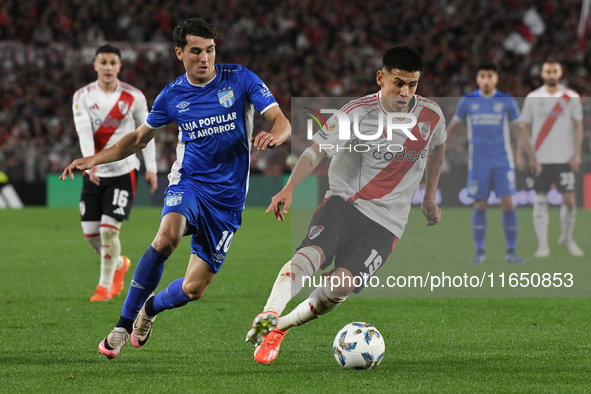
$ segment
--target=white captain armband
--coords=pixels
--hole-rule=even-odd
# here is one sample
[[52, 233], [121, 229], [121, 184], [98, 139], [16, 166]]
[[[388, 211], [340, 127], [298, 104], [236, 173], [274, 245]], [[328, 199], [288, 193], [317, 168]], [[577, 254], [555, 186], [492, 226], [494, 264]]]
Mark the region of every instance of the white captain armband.
[[305, 156], [309, 158], [311, 160], [313, 168], [314, 168], [321, 162], [322, 158], [318, 156], [314, 150], [310, 147], [309, 147], [302, 153], [302, 157]]

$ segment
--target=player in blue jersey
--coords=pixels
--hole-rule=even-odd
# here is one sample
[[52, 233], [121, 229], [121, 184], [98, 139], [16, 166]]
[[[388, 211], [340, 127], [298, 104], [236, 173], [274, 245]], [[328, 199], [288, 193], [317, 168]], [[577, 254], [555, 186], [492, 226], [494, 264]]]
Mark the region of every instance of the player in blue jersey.
[[[520, 258], [515, 251], [518, 226], [518, 221], [512, 197], [515, 193], [515, 167], [510, 135], [510, 123], [516, 122], [520, 115], [518, 105], [513, 97], [496, 89], [498, 75], [495, 64], [485, 63], [478, 67], [476, 81], [479, 89], [465, 95], [460, 99], [454, 116], [447, 129], [449, 137], [461, 122], [466, 122], [468, 131], [469, 149], [469, 166], [467, 187], [469, 196], [475, 199], [472, 220], [472, 226], [476, 252], [475, 256], [469, 263], [478, 264], [485, 262], [485, 241], [487, 200], [492, 189], [498, 197], [500, 197], [503, 214], [503, 225], [507, 249], [505, 260], [512, 263], [525, 263], [524, 259]], [[533, 150], [529, 149], [530, 165], [536, 173], [539, 168]], [[528, 135], [519, 128], [514, 128], [518, 138], [524, 141], [529, 141]]]
[[[179, 125], [179, 140], [177, 148], [177, 159], [171, 170], [159, 230], [153, 241], [139, 261], [117, 325], [99, 345], [99, 351], [111, 359], [117, 356], [130, 337], [134, 347], [142, 347], [150, 337], [155, 316], [161, 311], [182, 306], [201, 297], [221, 266], [234, 236], [241, 223], [241, 214], [246, 196], [250, 158], [250, 143], [262, 150], [282, 144], [291, 135], [291, 127], [268, 88], [253, 72], [237, 64], [215, 64], [215, 41], [217, 34], [216, 28], [201, 19], [191, 18], [174, 29], [175, 51], [178, 59], [183, 62], [186, 73], [164, 88], [157, 98], [146, 122], [112, 147], [92, 156], [75, 160], [64, 171], [59, 179], [73, 178], [73, 171], [89, 169], [96, 165], [121, 159], [146, 146], [159, 129], [173, 122]], [[191, 253], [185, 277], [174, 281], [162, 292], [153, 294], [160, 280], [165, 262], [178, 245], [184, 235], [192, 235]], [[252, 139], [253, 127], [252, 121], [255, 109], [265, 117], [273, 126], [270, 132], [260, 132]]]

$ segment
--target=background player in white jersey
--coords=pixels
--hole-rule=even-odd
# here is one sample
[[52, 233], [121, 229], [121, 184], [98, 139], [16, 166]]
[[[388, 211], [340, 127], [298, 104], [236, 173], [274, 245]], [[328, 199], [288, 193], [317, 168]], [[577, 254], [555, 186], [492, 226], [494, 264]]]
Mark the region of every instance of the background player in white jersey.
[[[130, 340], [135, 347], [143, 347], [150, 337], [155, 317], [162, 311], [183, 306], [201, 298], [223, 264], [234, 235], [240, 226], [248, 184], [251, 142], [259, 149], [280, 145], [288, 139], [291, 133], [291, 126], [279, 107], [271, 92], [261, 79], [248, 69], [238, 64], [215, 64], [215, 40], [218, 36], [216, 28], [200, 18], [190, 18], [176, 27], [173, 33], [176, 57], [182, 62], [186, 72], [164, 88], [155, 100], [153, 107], [145, 122], [134, 131], [110, 148], [90, 157], [76, 160], [65, 169], [60, 179], [65, 180], [75, 169], [84, 170], [98, 163], [111, 162], [129, 156], [147, 144], [161, 128], [173, 122], [179, 126], [179, 141], [177, 145], [177, 158], [171, 170], [158, 233], [138, 262], [119, 320], [113, 330], [99, 345], [99, 351], [110, 359], [118, 356], [123, 346]], [[166, 260], [175, 250], [184, 235], [191, 235], [191, 252], [185, 276], [172, 281], [164, 291], [153, 293], [160, 281]], [[255, 110], [262, 114], [273, 126], [270, 132], [262, 131], [253, 137], [253, 118]]]
[[[431, 101], [415, 95], [422, 69], [422, 59], [414, 49], [402, 45], [386, 51], [383, 60], [383, 68], [376, 73], [380, 91], [349, 103], [340, 110], [346, 114], [358, 113], [359, 130], [363, 135], [375, 137], [365, 147], [355, 150], [356, 137], [339, 140], [339, 122], [345, 118], [341, 115], [332, 118], [313, 138], [314, 143], [301, 155], [286, 186], [272, 200], [267, 212], [273, 211], [277, 220], [283, 220], [291, 203], [292, 190], [305, 179], [325, 156], [331, 157], [329, 176], [330, 187], [325, 200], [315, 213], [310, 223], [309, 232], [293, 257], [280, 271], [263, 312], [256, 317], [246, 339], [256, 345], [254, 357], [258, 363], [270, 363], [276, 358], [282, 339], [290, 328], [304, 324], [334, 309], [347, 298], [349, 293], [361, 290], [354, 278], [371, 277], [388, 258], [397, 240], [402, 234], [407, 221], [412, 198], [425, 171], [426, 177], [425, 195], [421, 208], [430, 226], [438, 224], [442, 213], [434, 201], [444, 155], [446, 134], [444, 118], [438, 105]], [[313, 291], [307, 299], [288, 314], [279, 318], [289, 300], [302, 289], [302, 276], [311, 276], [319, 269], [326, 268], [335, 257], [335, 263], [332, 277], [339, 278], [340, 286], [331, 287], [330, 283]], [[401, 130], [395, 129], [376, 138], [380, 118], [392, 112], [413, 114], [417, 119], [417, 125], [411, 129], [413, 139]]]
[[[536, 195], [533, 212], [534, 225], [539, 245], [534, 257], [545, 257], [549, 255], [548, 234], [549, 219], [547, 194], [553, 184], [562, 195], [563, 200], [560, 211], [561, 233], [557, 243], [566, 248], [572, 256], [583, 256], [584, 252], [578, 246], [572, 238], [576, 214], [575, 173], [579, 171], [583, 136], [583, 112], [580, 96], [574, 91], [563, 86], [560, 82], [562, 75], [562, 67], [557, 61], [549, 60], [543, 64], [541, 76], [544, 82], [543, 86], [531, 92], [526, 98], [520, 119], [522, 126], [533, 135], [531, 140], [537, 161], [542, 165], [542, 172], [532, 180]], [[520, 170], [524, 169], [522, 149], [518, 149], [517, 165]]]
[[[119, 236], [122, 220], [129, 220], [129, 215], [135, 196], [137, 172], [140, 168], [140, 163], [135, 154], [119, 161], [95, 166], [84, 173], [80, 209], [84, 236], [96, 252], [101, 255], [101, 267], [99, 283], [90, 301], [108, 301], [121, 292], [124, 286], [124, 276], [130, 265], [130, 260], [121, 254], [121, 246]], [[82, 156], [88, 157], [111, 146], [144, 122], [148, 113], [146, 100], [142, 92], [132, 86], [117, 79], [121, 66], [121, 55], [119, 49], [107, 43], [97, 49], [95, 55], [94, 68], [98, 76], [98, 80], [78, 90], [74, 95], [73, 104], [74, 120], [79, 139]], [[151, 186], [150, 194], [154, 192], [157, 187], [155, 144], [152, 140], [143, 150], [146, 169], [145, 179]]]
[[[447, 129], [448, 141], [461, 122], [467, 122], [469, 146], [469, 168], [467, 185], [468, 195], [474, 199], [474, 208], [472, 218], [472, 225], [476, 254], [469, 262], [473, 264], [485, 263], [485, 245], [487, 200], [492, 189], [500, 200], [503, 216], [503, 226], [506, 243], [505, 261], [512, 263], [526, 263], [515, 251], [518, 227], [518, 220], [513, 201], [513, 196], [516, 192], [513, 153], [511, 148], [510, 125], [519, 119], [519, 108], [514, 98], [507, 94], [496, 89], [499, 78], [495, 64], [484, 63], [478, 66], [476, 80], [478, 89], [463, 96], [458, 103], [453, 119]], [[524, 141], [534, 173], [541, 170], [535, 158], [529, 143], [528, 133], [521, 128], [516, 128], [519, 138]]]

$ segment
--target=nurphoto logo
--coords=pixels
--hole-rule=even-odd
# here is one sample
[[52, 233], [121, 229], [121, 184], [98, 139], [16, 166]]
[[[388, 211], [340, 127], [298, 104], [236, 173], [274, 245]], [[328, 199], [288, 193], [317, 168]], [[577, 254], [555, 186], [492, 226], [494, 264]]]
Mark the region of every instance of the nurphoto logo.
[[[377, 112], [377, 124], [375, 133], [362, 133], [359, 128], [360, 121], [359, 117], [359, 113], [354, 111], [348, 114], [342, 111], [334, 109], [321, 109], [320, 113], [308, 107], [303, 107], [311, 112], [303, 112], [312, 118], [307, 120], [307, 140], [313, 140], [314, 124], [313, 120], [315, 120], [320, 129], [318, 133], [321, 138], [328, 141], [331, 134], [338, 130], [338, 140], [343, 141], [351, 140], [351, 122], [353, 122], [353, 128], [354, 137], [363, 141], [376, 141], [383, 138], [389, 141], [392, 141], [393, 130], [400, 130], [411, 140], [416, 141], [418, 138], [413, 135], [411, 130], [417, 125], [417, 119], [414, 114], [398, 112], [393, 112], [385, 115], [381, 112]], [[365, 144], [358, 144], [356, 145], [351, 145], [353, 150], [360, 152], [369, 150], [369, 145]], [[402, 151], [403, 146], [399, 144], [393, 144], [388, 146], [388, 151], [393, 152], [397, 152]], [[334, 144], [319, 144], [320, 150], [325, 149], [335, 149]], [[330, 123], [329, 125], [321, 113], [328, 113], [334, 115], [329, 119]], [[397, 150], [390, 150], [391, 145], [397, 146]], [[351, 114], [353, 115], [353, 120], [349, 119]]]

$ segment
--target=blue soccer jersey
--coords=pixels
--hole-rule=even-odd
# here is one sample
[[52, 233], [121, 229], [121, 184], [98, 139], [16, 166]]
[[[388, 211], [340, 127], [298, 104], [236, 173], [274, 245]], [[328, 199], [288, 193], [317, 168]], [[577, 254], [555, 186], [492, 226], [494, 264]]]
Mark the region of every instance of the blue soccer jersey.
[[227, 209], [242, 209], [246, 197], [250, 159], [250, 140], [252, 136], [254, 108], [262, 114], [277, 103], [267, 86], [252, 72], [241, 65], [231, 64], [216, 64], [216, 77], [204, 84], [196, 85], [189, 82], [185, 73], [163, 89], [156, 99], [153, 107], [145, 122], [150, 128], [159, 128], [174, 122], [179, 126], [177, 157], [169, 175], [169, 186], [178, 184], [185, 179], [193, 181], [201, 196], [215, 206]]
[[479, 89], [461, 97], [456, 110], [454, 118], [467, 123], [469, 144], [469, 167], [507, 167], [514, 168], [514, 159], [511, 144], [509, 123], [517, 120], [520, 115], [519, 108], [514, 98], [507, 94], [497, 90], [493, 96], [481, 96]]

